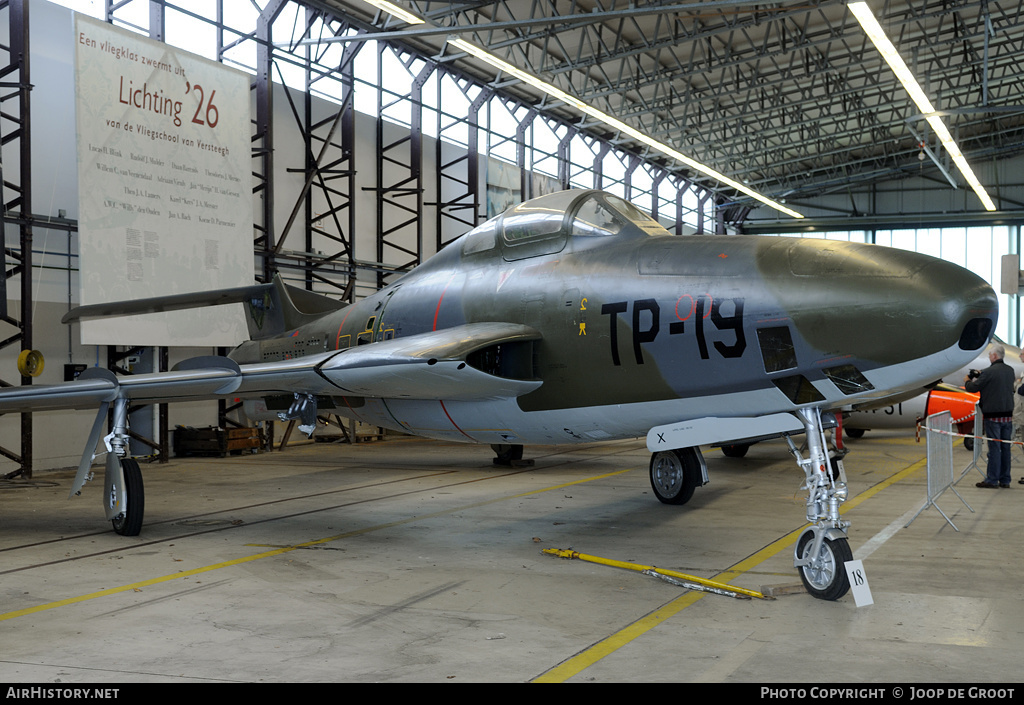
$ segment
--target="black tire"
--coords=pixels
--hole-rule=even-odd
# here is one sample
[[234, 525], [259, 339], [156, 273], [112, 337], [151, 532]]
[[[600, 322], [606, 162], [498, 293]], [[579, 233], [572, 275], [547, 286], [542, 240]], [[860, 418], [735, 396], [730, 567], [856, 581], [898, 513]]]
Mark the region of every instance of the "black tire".
[[699, 482], [699, 461], [693, 448], [684, 448], [676, 450], [663, 451], [652, 455], [650, 463], [650, 477], [652, 488], [659, 501], [666, 504], [681, 505], [688, 502]]
[[865, 433], [865, 429], [855, 428], [851, 428], [845, 427], [844, 430], [847, 437], [854, 439], [858, 439], [863, 437]]
[[963, 440], [964, 447], [969, 451], [973, 452], [974, 448], [975, 439], [972, 437], [965, 437]]
[[126, 501], [125, 512], [119, 515], [112, 520], [113, 529], [117, 534], [125, 536], [139, 536], [143, 522], [144, 510], [144, 490], [141, 470], [137, 461], [133, 459], [121, 459], [120, 461], [124, 482]]
[[721, 446], [721, 451], [726, 457], [733, 458], [740, 458], [745, 457], [750, 447], [750, 444], [736, 444], [732, 445], [727, 445]]
[[491, 447], [496, 456], [492, 462], [497, 465], [512, 465], [513, 462], [522, 460], [524, 449], [524, 445], [498, 444], [492, 444]]
[[[802, 566], [799, 570], [804, 587], [812, 596], [822, 600], [835, 601], [844, 596], [850, 588], [849, 580], [845, 568], [845, 563], [853, 559], [852, 551], [846, 538], [834, 539], [824, 538], [821, 549], [822, 564], [816, 569], [810, 566]], [[800, 538], [797, 545], [796, 555], [803, 559], [813, 543], [813, 531], [807, 531]]]

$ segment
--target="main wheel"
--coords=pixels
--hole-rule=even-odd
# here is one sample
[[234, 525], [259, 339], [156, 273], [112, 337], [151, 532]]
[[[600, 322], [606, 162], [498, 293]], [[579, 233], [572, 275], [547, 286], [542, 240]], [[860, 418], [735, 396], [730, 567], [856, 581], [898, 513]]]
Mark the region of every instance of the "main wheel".
[[691, 498], [699, 480], [699, 462], [693, 448], [683, 448], [683, 449], [664, 451], [653, 454], [650, 463], [650, 479], [653, 490], [658, 499], [665, 504], [683, 505]]
[[517, 461], [521, 461], [524, 453], [524, 446], [519, 444], [490, 444], [496, 456], [493, 460], [494, 465], [511, 465]]
[[[845, 563], [854, 559], [847, 538], [833, 539], [825, 537], [818, 556], [811, 564], [799, 567], [801, 578], [807, 591], [813, 596], [819, 599], [834, 601], [845, 595], [851, 586], [845, 568]], [[811, 558], [810, 553], [813, 543], [813, 531], [807, 531], [799, 539], [795, 555], [802, 559]]]
[[858, 439], [863, 437], [865, 433], [865, 429], [844, 427], [845, 434], [850, 438], [854, 439]]
[[124, 487], [126, 499], [124, 511], [112, 520], [113, 529], [117, 534], [125, 536], [136, 536], [140, 533], [143, 521], [144, 509], [144, 490], [141, 470], [137, 461], [129, 458], [120, 459], [121, 468], [124, 479]]
[[750, 448], [750, 444], [734, 444], [730, 445], [725, 445], [721, 446], [721, 450], [724, 456], [731, 458], [741, 458], [745, 456]]

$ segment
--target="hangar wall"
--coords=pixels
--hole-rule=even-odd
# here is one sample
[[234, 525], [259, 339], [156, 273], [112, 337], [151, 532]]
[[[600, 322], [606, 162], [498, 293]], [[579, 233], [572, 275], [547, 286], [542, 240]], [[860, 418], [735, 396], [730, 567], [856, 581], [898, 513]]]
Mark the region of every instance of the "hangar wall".
[[[400, 208], [378, 214], [380, 183], [395, 184], [417, 176], [414, 213], [420, 214], [424, 203], [435, 209], [449, 196], [439, 192], [437, 145], [433, 138], [422, 134], [422, 161], [410, 165], [380, 158], [381, 144], [401, 145], [411, 132], [407, 128], [356, 113], [351, 161], [346, 167], [354, 173], [348, 209], [355, 214], [343, 253], [337, 240], [315, 228], [307, 241], [307, 225], [301, 217], [293, 224], [280, 253], [286, 276], [302, 284], [309, 258], [303, 253], [339, 253], [334, 272], [342, 282], [355, 273], [355, 298], [375, 290], [391, 270], [409, 265], [410, 256], [424, 258], [457, 234], [457, 221], [419, 217], [415, 227], [397, 227], [409, 213]], [[73, 113], [68, 107], [73, 85], [71, 73], [71, 12], [41, 0], [27, 1], [32, 13], [33, 213], [74, 222], [77, 215], [77, 186], [74, 181]], [[50, 363], [37, 383], [60, 381], [63, 363], [103, 364], [104, 353], [97, 347], [78, 345], [77, 331], [58, 324], [60, 316], [78, 300], [75, 233], [35, 223], [33, 289], [34, 347], [42, 350]], [[308, 110], [313, 124], [339, 112], [336, 103], [287, 93], [279, 83], [273, 83], [273, 154], [272, 191], [261, 191], [254, 206], [254, 221], [259, 225], [263, 199], [273, 198], [274, 232], [282, 237], [302, 191], [309, 163], [302, 123]], [[891, 213], [895, 221], [904, 222], [916, 213], [945, 212], [953, 219], [972, 206], [973, 194], [962, 189], [955, 191], [929, 175], [925, 164], [920, 176], [892, 180], [869, 191], [825, 195], [791, 202], [812, 217], [850, 217], [851, 213]], [[39, 468], [76, 464], [90, 414], [38, 414], [40, 431], [34, 439]], [[1024, 185], [1013, 182], [1020, 159], [976, 167], [983, 181], [1000, 184], [997, 194], [1014, 205], [1024, 202]], [[213, 405], [197, 405], [170, 405], [171, 424], [209, 425], [217, 421]], [[441, 163], [467, 180], [471, 171], [463, 148], [443, 142]], [[17, 424], [11, 418], [0, 421], [0, 446], [17, 445]], [[309, 205], [314, 213], [328, 212], [339, 204], [327, 202], [324, 190], [312, 190]], [[589, 186], [587, 179], [602, 177], [595, 157], [593, 170], [570, 168], [572, 182]], [[0, 378], [11, 375], [16, 349], [0, 350]], [[5, 176], [16, 172], [18, 161], [7, 144], [2, 147]], [[210, 351], [173, 348], [170, 363]], [[485, 157], [479, 156], [473, 166], [479, 175], [477, 187], [484, 192]], [[335, 296], [341, 291], [314, 279], [309, 286]], [[613, 177], [612, 190], [630, 198], [629, 187]], [[6, 229], [7, 246], [17, 248], [17, 233], [9, 224]], [[388, 244], [379, 249], [381, 225], [392, 232]], [[753, 218], [779, 222], [774, 212], [754, 212]], [[702, 197], [698, 209], [706, 219], [713, 204]], [[7, 34], [8, 20], [0, 12], [0, 34]], [[8, 297], [11, 307], [20, 304], [14, 289]], [[378, 164], [390, 173], [378, 180]], [[657, 209], [660, 195], [651, 197]], [[62, 39], [60, 27], [69, 28]]]
[[[64, 363], [106, 366], [105, 346], [81, 346], [77, 324], [69, 326], [59, 323], [62, 316], [79, 301], [77, 234], [64, 226], [73, 225], [78, 213], [75, 143], [72, 11], [40, 0], [30, 2], [32, 82], [32, 185], [35, 215], [53, 218], [61, 227], [48, 228], [37, 220], [34, 226], [32, 289], [33, 346], [45, 355], [46, 366], [34, 384], [50, 384], [63, 381]], [[356, 227], [350, 235], [354, 257], [364, 265], [357, 271], [355, 295], [359, 298], [377, 289], [376, 269], [401, 265], [406, 257], [401, 251], [384, 249], [384, 261], [377, 262], [376, 180], [377, 120], [357, 112], [354, 131], [357, 160]], [[283, 86], [273, 85], [275, 231], [282, 234], [304, 185], [305, 144]], [[35, 413], [34, 469], [41, 470], [77, 466], [94, 415], [91, 411]], [[209, 426], [218, 424], [216, 403], [169, 404], [169, 425]], [[424, 258], [434, 253], [438, 239], [433, 220], [422, 219], [422, 243], [410, 242], [411, 235], [400, 231], [394, 240], [398, 246], [422, 251]], [[0, 446], [17, 449], [21, 434], [17, 415], [0, 416]], [[0, 378], [16, 379], [17, 347], [0, 349]], [[217, 351], [204, 348], [170, 347], [168, 364]], [[4, 145], [2, 155], [6, 178], [18, 180], [16, 147]], [[430, 175], [435, 168], [435, 142], [424, 137], [422, 172]], [[304, 251], [303, 222], [297, 221], [283, 251]], [[313, 96], [310, 109], [316, 118], [335, 113], [338, 106]], [[313, 235], [312, 248], [328, 254], [337, 250], [338, 243], [322, 235]], [[384, 124], [385, 140], [399, 141], [409, 130], [398, 125]], [[433, 179], [423, 179], [423, 201], [437, 201]], [[18, 248], [17, 227], [5, 225], [6, 246]], [[324, 212], [329, 206], [322, 195], [313, 190], [313, 212]], [[0, 41], [9, 42], [7, 14], [0, 11]], [[18, 469], [16, 462], [0, 456], [0, 475]], [[16, 285], [7, 296], [10, 310], [17, 311], [20, 301]], [[297, 286], [303, 286], [300, 270], [281, 272]], [[319, 287], [326, 295], [339, 296], [335, 288]], [[445, 144], [445, 155], [455, 147]]]

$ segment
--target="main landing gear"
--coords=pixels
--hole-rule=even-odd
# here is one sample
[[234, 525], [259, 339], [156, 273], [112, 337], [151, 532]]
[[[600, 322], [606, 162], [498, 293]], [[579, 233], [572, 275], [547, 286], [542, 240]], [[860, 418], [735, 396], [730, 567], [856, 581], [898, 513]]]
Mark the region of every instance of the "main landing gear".
[[116, 478], [111, 489], [107, 495], [109, 503], [116, 505], [119, 501], [120, 506], [116, 506], [117, 514], [110, 519], [114, 530], [118, 535], [131, 536], [136, 536], [140, 533], [143, 521], [144, 509], [144, 493], [142, 475], [139, 464], [135, 459], [128, 458], [114, 459], [119, 463], [121, 490], [118, 490]]
[[[144, 514], [144, 489], [141, 470], [137, 461], [129, 457], [129, 440], [127, 422], [128, 400], [119, 398], [111, 402], [102, 402], [98, 410], [75, 478], [72, 484], [71, 496], [79, 494], [86, 481], [93, 479], [91, 465], [96, 456], [95, 452], [111, 405], [113, 409], [112, 431], [102, 438], [107, 450], [105, 468], [103, 502], [106, 518], [111, 521], [114, 531], [123, 536], [135, 536], [140, 533]], [[80, 379], [113, 378], [113, 374], [100, 368], [93, 368], [93, 372], [85, 371]]]
[[114, 401], [113, 428], [111, 433], [104, 437], [107, 452], [104, 487], [104, 507], [107, 519], [111, 521], [115, 533], [126, 536], [135, 536], [140, 533], [143, 521], [144, 509], [144, 490], [141, 471], [137, 461], [129, 457], [129, 440], [127, 424], [128, 399], [118, 399]]
[[707, 471], [704, 459], [698, 448], [689, 447], [679, 449], [663, 451], [653, 454], [650, 463], [650, 479], [653, 491], [660, 501], [667, 504], [681, 505], [690, 500], [696, 487], [707, 483]]
[[531, 459], [523, 459], [524, 446], [517, 444], [491, 444], [491, 447], [495, 454], [495, 458], [491, 459], [494, 465], [515, 467], [528, 466], [532, 466], [535, 462]]

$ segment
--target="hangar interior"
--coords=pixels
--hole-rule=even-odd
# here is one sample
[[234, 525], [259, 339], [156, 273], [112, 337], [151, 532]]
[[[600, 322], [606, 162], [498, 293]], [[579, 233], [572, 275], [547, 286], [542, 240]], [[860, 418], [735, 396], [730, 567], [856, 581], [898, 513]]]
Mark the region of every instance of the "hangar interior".
[[[298, 286], [351, 301], [375, 291], [506, 205], [555, 188], [600, 188], [639, 204], [674, 232], [792, 234], [888, 244], [933, 254], [967, 267], [999, 288], [1000, 257], [1019, 252], [1020, 226], [1013, 214], [1024, 201], [1019, 176], [1023, 113], [1014, 69], [1019, 52], [1020, 9], [1009, 3], [882, 3], [875, 8], [936, 104], [996, 206], [986, 211], [843, 2], [787, 3], [645, 4], [473, 3], [421, 3], [406, 7], [426, 22], [414, 25], [364, 2], [184, 3], [139, 1], [67, 3], [80, 11], [242, 70], [252, 77], [254, 274], [262, 282], [279, 273]], [[61, 362], [155, 370], [199, 353], [192, 349], [155, 349], [123, 361], [134, 346], [81, 346], [76, 328], [55, 322], [78, 301], [77, 183], [70, 159], [76, 147], [67, 96], [73, 90], [67, 9], [43, 1], [5, 4], [9, 74], [32, 88], [6, 94], [3, 146], [10, 277], [6, 278], [9, 323], [2, 354], [13, 361], [23, 349], [40, 349], [51, 363], [34, 382], [62, 380]], [[524, 81], [502, 73], [451, 43], [460, 38], [486, 46], [496, 56], [755, 190], [795, 208], [804, 218], [793, 218], [680, 163]], [[0, 445], [27, 469], [68, 466], [78, 458], [73, 444], [31, 442], [30, 419], [0, 428]], [[224, 410], [182, 404], [145, 423], [158, 454], [168, 443], [166, 428], [223, 422]], [[1006, 342], [1019, 343], [1017, 297], [1004, 296], [998, 333]], [[27, 233], [34, 277], [21, 279], [18, 259]], [[79, 414], [61, 421], [86, 434]], [[20, 43], [31, 61], [18, 63]]]
[[[0, 149], [6, 245], [0, 363], [3, 385], [58, 383], [69, 365], [110, 367], [120, 373], [166, 370], [181, 360], [218, 351], [190, 346], [88, 345], [60, 318], [80, 301], [76, 147], [72, 10], [231, 67], [249, 77], [253, 275], [262, 283], [279, 274], [292, 285], [349, 302], [367, 297], [421, 263], [476, 225], [521, 200], [567, 188], [598, 188], [635, 203], [674, 234], [783, 235], [881, 244], [934, 255], [974, 271], [999, 291], [1002, 255], [1019, 254], [1024, 206], [1024, 111], [1018, 67], [1024, 44], [1021, 4], [1001, 0], [868, 3], [935, 105], [931, 114], [915, 104], [843, 1], [749, 3], [578, 1], [447, 2], [408, 0], [383, 7], [361, 0], [85, 0], [55, 4], [42, 0], [0, 2]], [[910, 543], [880, 564], [895, 597], [867, 618], [850, 610], [841, 628], [858, 644], [850, 671], [828, 679], [871, 680], [882, 662], [906, 658], [905, 646], [925, 644], [940, 656], [921, 663], [920, 680], [1001, 678], [970, 669], [960, 648], [1003, 650], [1019, 646], [1020, 629], [995, 623], [995, 611], [1018, 606], [997, 593], [1020, 577], [1014, 569], [935, 522], [919, 561]], [[466, 633], [443, 626], [448, 615], [469, 623], [476, 608], [487, 626], [482, 640], [501, 640], [502, 608], [479, 596], [465, 613], [448, 603], [415, 617], [412, 670], [390, 657], [401, 623], [374, 630], [381, 613], [367, 607], [374, 599], [409, 606], [418, 600], [501, 594], [500, 577], [487, 584], [441, 579], [447, 564], [411, 554], [403, 558], [426, 571], [437, 592], [370, 597], [379, 584], [369, 559], [360, 563], [345, 626], [352, 639], [366, 639], [368, 665], [351, 653], [353, 679], [441, 680], [467, 652]], [[619, 493], [642, 482], [600, 480], [601, 493], [576, 509], [566, 541], [602, 534], [608, 547], [642, 563], [637, 544], [615, 534], [616, 521], [637, 537], [678, 527], [699, 557], [681, 567], [733, 566], [723, 554], [750, 555], [761, 547], [755, 535], [727, 548], [708, 547], [700, 538], [735, 532], [743, 505], [716, 493], [702, 503], [733, 506], [714, 519], [644, 515], [651, 499], [623, 504]], [[492, 670], [475, 660], [461, 677], [478, 680], [533, 679], [607, 633], [608, 625], [656, 612], [664, 597], [649, 585], [624, 617], [595, 606], [624, 579], [589, 571], [574, 578], [592, 582], [583, 598], [595, 612], [586, 624], [552, 626], [539, 617], [508, 658], [529, 665]], [[57, 411], [0, 420], [0, 471], [10, 478], [44, 478], [77, 464], [93, 415]], [[770, 635], [728, 624], [722, 646], [693, 680], [803, 680], [764, 644], [798, 648], [813, 628], [824, 607], [790, 607]], [[447, 486], [418, 478], [418, 459], [456, 458], [466, 476], [480, 470], [472, 452], [402, 438], [404, 446], [351, 446], [346, 493], [371, 469], [444, 495]], [[247, 491], [272, 494], [277, 470], [261, 455], [254, 489], [237, 458], [178, 466], [192, 484], [216, 478], [208, 495], [190, 486], [188, 503], [230, 513]], [[136, 454], [167, 460], [173, 427], [240, 423], [228, 404], [190, 402], [147, 408], [132, 415], [141, 437]], [[584, 482], [623, 463], [647, 465], [641, 442], [537, 453], [539, 466], [567, 464], [547, 484]], [[496, 563], [503, 529], [465, 508], [491, 500], [473, 494], [444, 511], [473, 514], [470, 529], [445, 519], [436, 533], [455, 535], [477, 562]], [[768, 444], [721, 470], [725, 486], [740, 494], [757, 482], [743, 473], [793, 474], [786, 446]], [[862, 481], [871, 488], [888, 481], [887, 462], [912, 469], [923, 451], [906, 433], [883, 432]], [[323, 449], [310, 445], [272, 456], [288, 468], [279, 475], [330, 495]], [[643, 651], [644, 672], [626, 662], [573, 672], [579, 680], [691, 679], [677, 672], [656, 674], [671, 645]], [[316, 635], [331, 647], [285, 646], [300, 670], [268, 674], [268, 680], [345, 678], [329, 671], [333, 638]], [[26, 639], [26, 666], [7, 666], [16, 679], [44, 679], [56, 672], [40, 655], [58, 627], [42, 620], [39, 646]], [[1009, 507], [988, 506], [964, 531], [1000, 542], [1015, 524]], [[927, 121], [939, 116], [993, 204], [988, 208]], [[864, 541], [917, 500], [915, 484], [865, 521]], [[32, 591], [33, 559], [19, 557], [25, 542], [8, 537], [13, 590]], [[1019, 297], [1002, 294], [998, 336], [1020, 344]], [[1001, 572], [977, 604], [960, 586], [975, 579], [972, 560]], [[560, 579], [550, 565], [531, 558], [542, 586], [508, 582], [536, 601]], [[696, 639], [711, 639], [731, 617], [718, 605], [689, 628]], [[50, 510], [49, 494], [18, 503], [13, 523], [28, 534], [33, 512]], [[56, 535], [89, 536], [87, 507], [54, 523]], [[20, 375], [16, 361], [23, 350], [41, 350], [47, 363], [39, 376]], [[546, 527], [560, 526], [567, 499], [525, 513]], [[785, 550], [757, 576], [760, 584], [786, 581]], [[913, 592], [937, 573], [941, 597], [914, 606]], [[298, 581], [323, 580], [327, 569], [293, 558]], [[385, 512], [398, 525], [404, 513], [430, 513], [433, 501]], [[240, 658], [223, 679], [249, 680], [251, 663]], [[660, 546], [651, 562], [678, 565], [670, 546]], [[236, 602], [238, 612], [267, 607], [248, 593]], [[109, 678], [167, 678], [138, 667]], [[192, 661], [182, 670], [198, 680], [217, 677]], [[512, 511], [498, 520], [511, 533], [525, 531]], [[579, 610], [581, 604], [557, 597], [547, 611]], [[537, 640], [556, 645], [555, 656], [529, 654]], [[156, 530], [164, 543], [180, 531], [181, 521]], [[271, 632], [232, 615], [232, 628]], [[903, 610], [916, 631], [891, 628]], [[385, 545], [346, 549], [365, 559]], [[85, 680], [107, 677], [86, 670], [62, 676]], [[316, 615], [308, 614], [291, 629], [313, 629]], [[672, 156], [673, 149], [704, 166], [703, 172]], [[170, 515], [176, 512], [167, 496], [152, 500]], [[281, 645], [261, 638], [253, 653], [274, 649]], [[766, 489], [768, 504], [790, 490]], [[441, 631], [439, 653], [424, 644]], [[958, 615], [948, 630], [934, 619]], [[157, 612], [153, 623], [169, 625], [172, 617]], [[211, 597], [199, 613], [220, 610]], [[168, 637], [184, 653], [185, 636]]]

